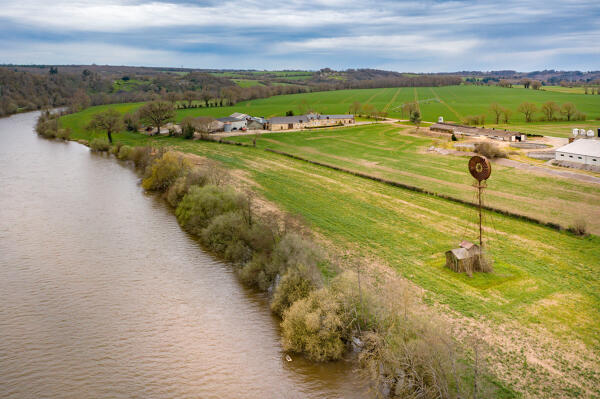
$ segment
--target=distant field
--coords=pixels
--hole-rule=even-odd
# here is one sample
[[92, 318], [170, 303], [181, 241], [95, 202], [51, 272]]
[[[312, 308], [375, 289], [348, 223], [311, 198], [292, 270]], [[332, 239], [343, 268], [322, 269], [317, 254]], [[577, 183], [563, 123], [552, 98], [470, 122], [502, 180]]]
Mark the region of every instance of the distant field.
[[[436, 121], [439, 116], [443, 116], [446, 121], [461, 121], [466, 115], [487, 114], [487, 126], [494, 126], [492, 116], [489, 111], [489, 105], [494, 102], [513, 110], [509, 125], [497, 125], [498, 127], [518, 129], [525, 132], [570, 137], [573, 126], [587, 129], [600, 127], [600, 110], [600, 96], [543, 91], [514, 88], [505, 88], [481, 86], [448, 86], [435, 88], [394, 88], [347, 90], [307, 93], [279, 96], [241, 102], [232, 107], [222, 107], [200, 108], [178, 111], [178, 120], [187, 115], [208, 115], [216, 117], [227, 116], [234, 112], [242, 112], [264, 117], [281, 116], [290, 110], [299, 115], [303, 109], [311, 109], [321, 113], [347, 113], [353, 102], [368, 103], [396, 118], [408, 118], [401, 111], [401, 105], [406, 102], [417, 101], [425, 121]], [[572, 101], [579, 110], [587, 115], [587, 121], [576, 122], [553, 121], [555, 122], [539, 121], [541, 114], [536, 114], [537, 122], [526, 123], [522, 114], [516, 111], [519, 104], [524, 101], [534, 102], [539, 106], [547, 101], [554, 101], [559, 104]], [[246, 84], [253, 84], [253, 79], [238, 79]]]
[[[431, 196], [393, 187], [263, 151], [262, 147], [267, 145], [345, 166], [373, 172], [459, 194], [464, 190], [467, 197], [472, 195], [465, 159], [421, 154], [418, 149], [429, 144], [429, 139], [410, 136], [389, 125], [309, 132], [272, 134], [259, 139], [257, 148], [234, 146], [164, 137], [152, 138], [136, 133], [115, 133], [115, 140], [131, 145], [164, 145], [218, 160], [254, 181], [259, 192], [285, 210], [302, 215], [312, 228], [337, 246], [380, 261], [425, 290], [428, 302], [445, 306], [471, 321], [488, 325], [487, 335], [494, 334], [508, 343], [494, 348], [492, 367], [506, 370], [505, 377], [527, 392], [527, 397], [583, 397], [581, 386], [599, 394], [597, 367], [600, 350], [600, 293], [598, 277], [600, 270], [600, 239], [597, 235], [583, 238], [498, 214], [487, 212], [485, 219], [487, 247], [495, 262], [493, 274], [479, 274], [471, 278], [444, 269], [444, 252], [464, 238], [473, 239], [477, 236], [476, 212], [473, 208]], [[583, 185], [524, 175], [508, 168], [494, 167], [487, 199], [512, 204], [511, 209], [533, 212], [535, 203], [550, 217], [564, 218], [563, 204], [572, 198], [585, 207], [597, 207], [598, 190]], [[82, 127], [94, 112], [87, 110], [82, 113], [63, 117], [63, 125]], [[521, 343], [523, 328], [537, 331], [528, 343]], [[89, 139], [94, 135], [76, 128], [72, 138]], [[557, 349], [560, 345], [577, 350], [576, 354]], [[531, 361], [530, 349], [545, 365]], [[122, 112], [138, 105], [116, 106]], [[554, 371], [548, 374], [546, 366]]]
[[[407, 118], [401, 111], [401, 105], [406, 102], [417, 101], [425, 121], [436, 121], [438, 116], [442, 116], [448, 121], [460, 122], [466, 115], [487, 114], [487, 124], [491, 125], [493, 121], [489, 108], [490, 104], [495, 102], [514, 111], [510, 120], [511, 124], [535, 127], [535, 123], [525, 123], [524, 116], [516, 111], [519, 104], [525, 101], [536, 103], [538, 107], [547, 101], [554, 101], [559, 104], [573, 102], [578, 110], [586, 114], [588, 120], [600, 119], [600, 96], [592, 95], [575, 94], [514, 88], [510, 89], [505, 88], [481, 86], [448, 86], [435, 88], [393, 88], [348, 90], [308, 93], [280, 96], [238, 103], [234, 108], [243, 110], [243, 112], [266, 116], [283, 115], [288, 109], [300, 114], [302, 105], [307, 106], [321, 113], [347, 113], [352, 103], [356, 101], [364, 104], [368, 103], [374, 105], [377, 109], [386, 111], [390, 117]], [[199, 109], [198, 113], [203, 115], [222, 111], [211, 109]], [[535, 119], [541, 119], [542, 115], [538, 112]], [[225, 114], [234, 112], [226, 109]]]
[[263, 86], [264, 85], [257, 80], [243, 79], [233, 79], [233, 80], [238, 86], [243, 87]]
[[[475, 202], [471, 176], [466, 171], [467, 158], [429, 153], [424, 150], [434, 142], [431, 138], [415, 136], [407, 133], [408, 129], [403, 129], [387, 124], [380, 124], [341, 129], [266, 134], [261, 136], [257, 144], [259, 148], [272, 148], [314, 160], [362, 172]], [[494, 164], [492, 177], [485, 195], [485, 204], [566, 226], [572, 225], [577, 218], [584, 218], [595, 233], [600, 235], [600, 185], [528, 173], [512, 168]], [[253, 139], [249, 136], [239, 136], [231, 139], [248, 143]]]
[[151, 83], [147, 81], [137, 80], [135, 79], [125, 80], [120, 79], [113, 82], [113, 91], [117, 92], [120, 91], [130, 91], [149, 84]]

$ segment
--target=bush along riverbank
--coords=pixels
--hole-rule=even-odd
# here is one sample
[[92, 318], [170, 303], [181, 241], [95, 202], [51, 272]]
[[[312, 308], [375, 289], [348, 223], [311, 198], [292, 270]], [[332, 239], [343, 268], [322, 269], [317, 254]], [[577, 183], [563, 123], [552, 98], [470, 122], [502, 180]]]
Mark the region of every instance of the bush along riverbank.
[[340, 359], [349, 352], [356, 352], [356, 361], [372, 381], [374, 396], [412, 398], [463, 398], [514, 397], [513, 392], [500, 384], [486, 368], [477, 343], [466, 345], [453, 338], [448, 327], [419, 300], [419, 293], [400, 278], [380, 275], [360, 265], [346, 266], [334, 252], [325, 250], [306, 234], [306, 228], [291, 227], [289, 215], [268, 218], [256, 211], [254, 193], [241, 191], [227, 171], [214, 161], [204, 166], [195, 165], [183, 154], [160, 148], [112, 145], [104, 143], [89, 143], [93, 151], [109, 151], [119, 159], [132, 162], [143, 174], [142, 185], [145, 190], [160, 193], [175, 210], [175, 214], [181, 227], [198, 238], [205, 247], [230, 263], [245, 284], [266, 293], [270, 299], [271, 310], [281, 318], [282, 344], [286, 351], [302, 354], [313, 361], [328, 361]]

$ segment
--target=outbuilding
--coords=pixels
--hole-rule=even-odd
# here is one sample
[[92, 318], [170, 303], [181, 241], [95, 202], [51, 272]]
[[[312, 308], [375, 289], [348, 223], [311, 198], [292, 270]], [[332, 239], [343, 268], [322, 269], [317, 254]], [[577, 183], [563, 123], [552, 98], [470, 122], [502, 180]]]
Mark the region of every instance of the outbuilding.
[[246, 119], [241, 119], [233, 117], [225, 117], [216, 119], [224, 124], [224, 131], [227, 132], [238, 130], [245, 128], [247, 123]]
[[568, 162], [589, 166], [596, 168], [600, 168], [600, 140], [596, 139], [590, 139], [582, 138], [572, 142], [555, 150], [555, 161]]

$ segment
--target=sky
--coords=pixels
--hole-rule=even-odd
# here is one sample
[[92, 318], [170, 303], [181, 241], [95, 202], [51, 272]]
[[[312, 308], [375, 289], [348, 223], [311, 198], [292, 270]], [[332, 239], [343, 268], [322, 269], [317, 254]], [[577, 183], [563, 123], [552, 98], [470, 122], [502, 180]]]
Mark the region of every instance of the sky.
[[344, 1], [340, 0], [278, 1], [216, 1], [54, 0], [50, 1], [32, 0], [0, 1], [0, 64], [96, 64], [233, 69], [321, 69], [373, 68], [405, 72], [448, 72], [466, 70], [496, 70], [509, 69], [523, 71], [550, 69], [587, 71], [600, 69], [600, 0], [408, 1]]

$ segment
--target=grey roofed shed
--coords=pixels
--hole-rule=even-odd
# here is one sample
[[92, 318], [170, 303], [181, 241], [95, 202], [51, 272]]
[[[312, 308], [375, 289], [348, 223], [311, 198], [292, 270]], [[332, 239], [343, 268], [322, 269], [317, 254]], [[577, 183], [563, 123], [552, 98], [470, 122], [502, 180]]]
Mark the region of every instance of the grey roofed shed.
[[301, 115], [297, 116], [274, 117], [269, 119], [268, 122], [272, 124], [283, 124], [304, 123], [309, 121], [309, 119], [304, 115]]

